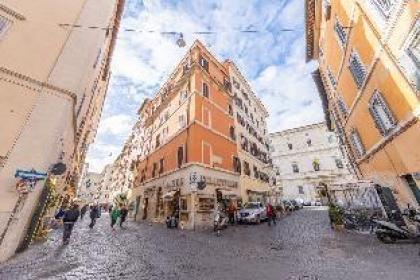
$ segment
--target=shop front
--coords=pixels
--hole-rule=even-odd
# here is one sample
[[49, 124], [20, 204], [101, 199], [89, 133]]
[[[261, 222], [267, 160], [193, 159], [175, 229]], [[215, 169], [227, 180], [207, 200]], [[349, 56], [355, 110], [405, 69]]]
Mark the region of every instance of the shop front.
[[192, 166], [176, 172], [166, 177], [157, 179], [144, 186], [139, 186], [140, 191], [137, 196], [141, 197], [140, 200], [141, 209], [137, 215], [141, 216], [143, 220], [147, 220], [159, 223], [164, 223], [168, 218], [175, 217], [179, 228], [186, 229], [193, 229], [213, 227], [214, 212], [219, 202], [226, 209], [232, 202], [236, 207], [241, 203], [238, 185], [238, 178], [233, 174], [225, 172], [213, 170], [199, 166]]

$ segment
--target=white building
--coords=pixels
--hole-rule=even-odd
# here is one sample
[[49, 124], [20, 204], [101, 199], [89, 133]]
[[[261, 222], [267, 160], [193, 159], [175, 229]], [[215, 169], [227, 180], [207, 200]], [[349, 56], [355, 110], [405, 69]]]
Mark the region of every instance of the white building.
[[327, 188], [333, 183], [339, 180], [351, 180], [352, 176], [348, 168], [348, 163], [341, 152], [338, 140], [333, 132], [329, 132], [324, 122], [286, 130], [270, 134], [271, 146], [271, 151], [276, 172], [278, 189], [283, 193], [283, 197], [287, 199], [293, 199], [300, 198], [306, 201], [314, 201], [320, 199], [320, 190]]
[[85, 203], [94, 203], [99, 202], [100, 190], [102, 175], [101, 173], [87, 172], [85, 176], [82, 178], [78, 192], [78, 198], [82, 200]]

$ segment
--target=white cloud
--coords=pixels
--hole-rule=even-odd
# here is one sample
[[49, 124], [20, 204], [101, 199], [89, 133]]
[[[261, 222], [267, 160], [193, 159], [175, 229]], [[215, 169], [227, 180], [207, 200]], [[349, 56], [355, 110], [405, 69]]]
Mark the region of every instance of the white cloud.
[[[89, 151], [88, 159], [93, 169], [100, 170], [107, 163], [112, 161], [108, 151], [116, 154], [120, 151], [124, 141], [128, 136], [136, 117], [136, 110], [146, 96], [153, 96], [157, 89], [167, 78], [181, 58], [185, 55], [187, 48], [179, 48], [175, 43], [176, 35], [161, 34], [157, 31], [174, 31], [183, 33], [188, 47], [196, 39], [200, 39], [218, 59], [231, 58], [251, 83], [256, 94], [260, 96], [271, 116], [268, 122], [269, 130], [272, 131], [320, 121], [323, 115], [318, 95], [310, 75], [314, 66], [305, 64], [303, 28], [304, 0], [252, 0], [248, 1], [238, 0], [190, 0], [183, 1], [133, 0], [128, 2], [121, 27], [153, 32], [120, 32], [113, 58], [112, 69], [113, 76], [100, 125], [96, 142]], [[193, 33], [197, 31], [215, 31], [217, 34], [205, 35]], [[247, 29], [258, 30], [258, 33], [243, 33], [238, 31]], [[293, 28], [295, 32], [280, 32], [281, 28]]]
[[133, 120], [130, 116], [122, 114], [118, 114], [120, 115], [114, 115], [106, 118], [101, 121], [99, 125], [98, 132], [98, 133], [103, 134], [111, 134], [115, 135], [126, 134], [130, 131], [133, 125]]

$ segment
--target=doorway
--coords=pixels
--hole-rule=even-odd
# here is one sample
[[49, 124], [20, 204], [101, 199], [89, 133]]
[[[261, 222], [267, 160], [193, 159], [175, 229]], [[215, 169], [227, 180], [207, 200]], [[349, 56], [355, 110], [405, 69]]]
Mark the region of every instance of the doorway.
[[420, 205], [420, 191], [419, 187], [411, 174], [406, 175], [402, 176], [405, 180], [406, 181], [418, 204]]
[[148, 208], [148, 198], [144, 198], [143, 215], [142, 219], [144, 220], [147, 219], [147, 216], [148, 212], [147, 214]]

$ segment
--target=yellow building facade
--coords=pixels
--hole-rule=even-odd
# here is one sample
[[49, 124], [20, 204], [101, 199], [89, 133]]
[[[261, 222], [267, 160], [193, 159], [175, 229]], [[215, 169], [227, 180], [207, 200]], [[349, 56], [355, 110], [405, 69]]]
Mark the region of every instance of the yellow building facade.
[[408, 203], [412, 206], [419, 206], [420, 200], [420, 92], [420, 2], [415, 0], [323, 0], [305, 0], [306, 24], [306, 60], [318, 60], [319, 68], [314, 74], [315, 81], [320, 89], [324, 106], [341, 140], [347, 151], [359, 178], [368, 179], [377, 185], [377, 189], [387, 197], [394, 197], [395, 201], [388, 204], [385, 199], [385, 208], [396, 205], [400, 208], [406, 208]]
[[[39, 181], [23, 194], [16, 186], [19, 179], [14, 177], [17, 170], [35, 170], [40, 173], [47, 174], [56, 182], [56, 191], [69, 199], [74, 195], [89, 144], [93, 142], [100, 117], [109, 81], [111, 56], [114, 46], [124, 3], [124, 0], [85, 0], [63, 1], [48, 0], [34, 1], [27, 0], [21, 1], [10, 0], [0, 2], [0, 251], [0, 262], [12, 256], [17, 248], [24, 249], [31, 242], [33, 233], [37, 230], [40, 220], [44, 217], [48, 191], [43, 180]], [[50, 175], [51, 167], [57, 163], [65, 164], [66, 168], [65, 172], [58, 176]], [[87, 28], [94, 25], [100, 28]]]

